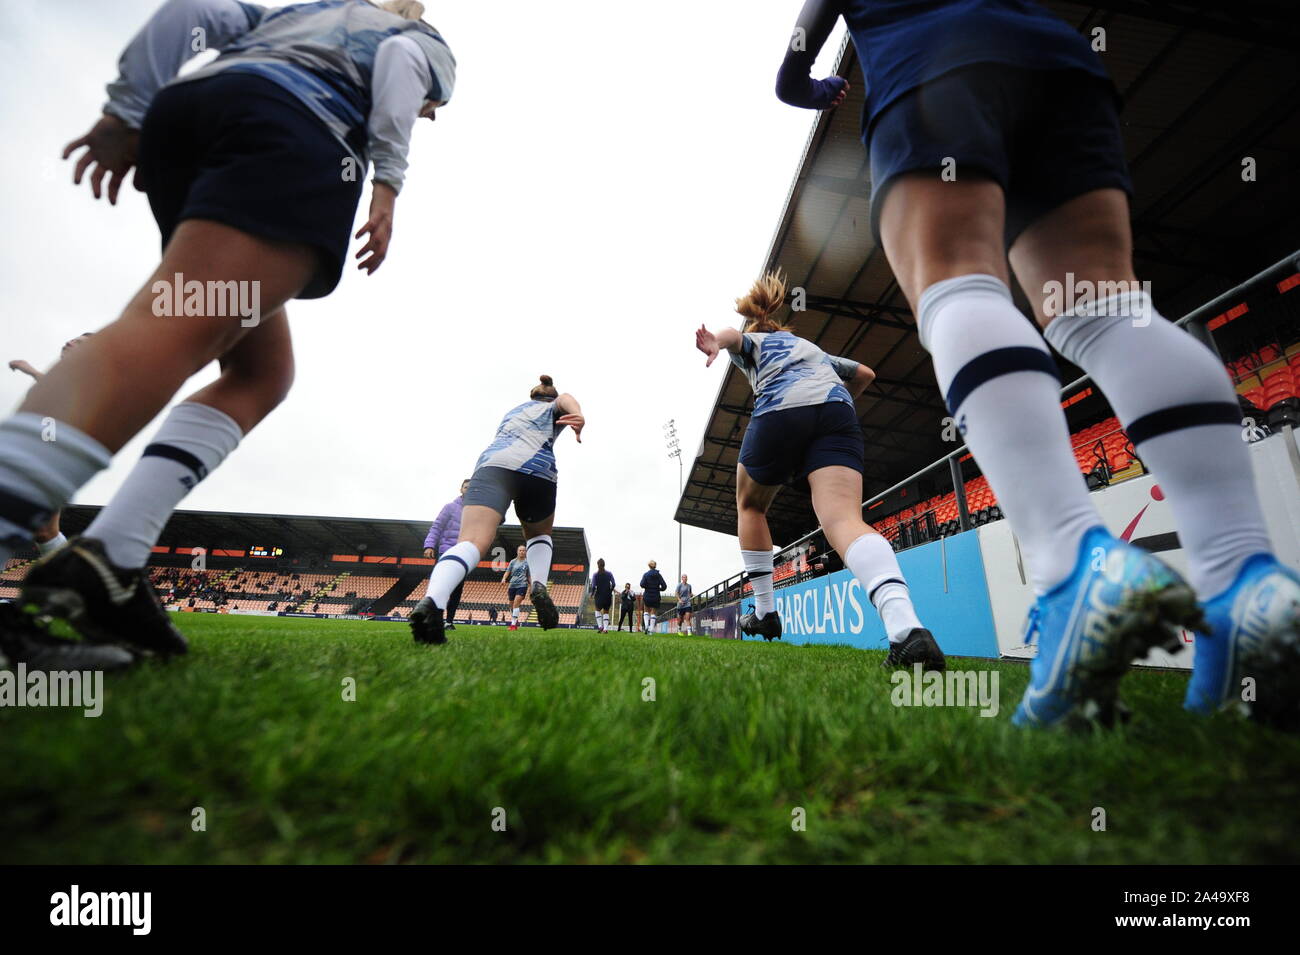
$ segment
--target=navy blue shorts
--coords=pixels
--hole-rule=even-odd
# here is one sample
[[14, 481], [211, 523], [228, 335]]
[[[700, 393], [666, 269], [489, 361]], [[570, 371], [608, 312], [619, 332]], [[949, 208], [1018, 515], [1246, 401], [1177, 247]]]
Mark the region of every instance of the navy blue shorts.
[[597, 597], [594, 602], [595, 609], [600, 612], [605, 613], [610, 611], [612, 604], [612, 597], [601, 598]]
[[554, 515], [557, 487], [556, 483], [543, 478], [499, 467], [483, 467], [474, 472], [464, 498], [465, 506], [487, 506], [504, 516], [513, 502], [518, 518], [523, 522], [536, 523]]
[[508, 589], [508, 599], [512, 599], [516, 597], [521, 597], [525, 595], [527, 591], [527, 587], [512, 587]]
[[364, 171], [344, 182], [344, 161], [350, 154], [315, 116], [285, 89], [264, 77], [225, 71], [212, 77], [166, 86], [154, 98], [143, 121], [139, 143], [139, 173], [166, 248], [178, 224], [187, 219], [214, 220], [259, 237], [311, 246], [318, 252], [319, 267], [297, 298], [318, 298], [328, 295], [339, 282], [363, 185]]
[[643, 595], [643, 605], [650, 610], [655, 610], [659, 608], [660, 604], [660, 598], [658, 594], [650, 595], [652, 594], [648, 592]]
[[1008, 248], [1028, 225], [1070, 199], [1100, 188], [1118, 188], [1131, 195], [1132, 186], [1126, 165], [1114, 86], [1085, 71], [1069, 69], [1038, 71], [997, 64], [977, 64], [949, 72], [901, 96], [875, 119], [867, 138], [872, 180], [871, 229], [879, 246], [879, 216], [887, 191], [900, 174], [932, 169], [938, 177], [949, 158], [957, 181], [973, 172], [998, 182], [1006, 196], [1005, 242]]
[[845, 466], [862, 473], [865, 465], [863, 435], [853, 405], [839, 401], [769, 412], [751, 419], [742, 442], [739, 461], [754, 481], [763, 486], [776, 486], [805, 480], [810, 473], [829, 466]]

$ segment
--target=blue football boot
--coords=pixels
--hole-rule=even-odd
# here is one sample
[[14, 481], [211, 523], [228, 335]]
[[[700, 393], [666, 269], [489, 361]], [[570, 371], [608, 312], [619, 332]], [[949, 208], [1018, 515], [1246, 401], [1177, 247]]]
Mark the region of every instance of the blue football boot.
[[1039, 650], [1031, 665], [1031, 681], [1012, 719], [1013, 725], [1038, 727], [1094, 722], [1109, 726], [1125, 715], [1118, 699], [1118, 684], [1132, 662], [1146, 657], [1154, 646], [1175, 652], [1183, 646], [1178, 628], [1194, 629], [1201, 619], [1194, 592], [1176, 572], [1148, 552], [1114, 537], [1102, 526], [1085, 533], [1072, 576], [1040, 598], [1030, 612], [1026, 627], [1026, 643], [1037, 638]]
[[1234, 707], [1255, 721], [1281, 729], [1300, 730], [1300, 577], [1269, 554], [1256, 554], [1244, 563], [1231, 587], [1205, 604], [1206, 628], [1196, 633], [1194, 668], [1185, 697], [1186, 709], [1207, 714], [1223, 707]]

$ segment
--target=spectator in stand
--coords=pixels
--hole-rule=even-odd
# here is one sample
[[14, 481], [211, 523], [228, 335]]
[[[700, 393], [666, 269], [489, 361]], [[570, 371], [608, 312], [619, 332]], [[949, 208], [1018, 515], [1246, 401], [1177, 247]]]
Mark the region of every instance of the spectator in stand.
[[488, 609], [488, 617], [490, 625], [495, 625], [498, 618], [498, 612], [496, 607], [493, 606]]
[[617, 629], [621, 632], [624, 621], [628, 622], [629, 632], [635, 632], [636, 603], [637, 597], [636, 593], [632, 591], [630, 583], [625, 583], [624, 589], [620, 594], [620, 616]]
[[[424, 544], [424, 557], [439, 559], [458, 542], [464, 503], [464, 494], [470, 482], [466, 479], [461, 483], [459, 496], [444, 506], [430, 528]], [[454, 619], [463, 592], [464, 580], [451, 593], [445, 615], [445, 628], [455, 630]]]
[[652, 632], [657, 623], [657, 614], [662, 593], [668, 589], [668, 585], [657, 569], [656, 561], [652, 560], [648, 564], [649, 569], [642, 577], [640, 584], [643, 591], [643, 624], [645, 632]]

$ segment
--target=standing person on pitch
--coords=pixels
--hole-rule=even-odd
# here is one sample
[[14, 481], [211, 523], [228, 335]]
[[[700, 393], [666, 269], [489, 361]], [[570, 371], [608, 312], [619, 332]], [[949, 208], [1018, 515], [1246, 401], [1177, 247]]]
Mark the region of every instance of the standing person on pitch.
[[598, 632], [607, 633], [610, 620], [610, 611], [612, 607], [613, 590], [616, 586], [616, 578], [605, 569], [605, 562], [602, 558], [597, 560], [598, 571], [592, 577], [590, 588], [593, 595], [593, 599], [596, 615], [596, 623]]
[[520, 545], [517, 549], [517, 556], [507, 564], [501, 583], [507, 584], [507, 597], [511, 613], [511, 622], [507, 629], [511, 631], [518, 630], [522, 604], [528, 592], [530, 580], [526, 546]]
[[[1275, 725], [1300, 727], [1300, 577], [1275, 558], [1256, 490], [1234, 389], [1219, 358], [1156, 311], [1133, 271], [1129, 197], [1133, 188], [1125, 165], [1116, 91], [1089, 42], [1047, 10], [1020, 0], [971, 0], [955, 4], [893, 0], [809, 0], [798, 22], [805, 40], [788, 52], [778, 79], [778, 96], [795, 105], [821, 110], [842, 101], [843, 79], [810, 80], [809, 69], [839, 15], [845, 16], [868, 86], [863, 135], [871, 161], [871, 226], [913, 310], [948, 406], [1015, 532], [1038, 598], [1026, 631], [1040, 646], [1015, 724], [1042, 727], [1081, 717], [1114, 720], [1119, 681], [1130, 663], [1158, 645], [1177, 647], [1176, 627], [1198, 631], [1194, 667], [1184, 704], [1193, 711], [1208, 712], [1239, 699], [1244, 678], [1257, 681], [1253, 717]], [[1189, 564], [1190, 584], [1151, 554], [1116, 538], [1104, 527], [1071, 453], [1055, 365], [1042, 338], [1014, 305], [1009, 287], [1009, 263], [1052, 344], [1102, 389], [1170, 503]], [[1067, 287], [1120, 291], [1063, 301]]]
[[694, 591], [689, 584], [687, 575], [683, 574], [679, 584], [675, 589], [677, 599], [676, 612], [678, 620], [678, 635], [685, 634], [689, 635], [691, 631], [692, 615], [691, 599]]
[[[39, 553], [42, 557], [54, 552], [66, 543], [68, 538], [60, 530], [60, 511], [55, 511], [47, 523], [34, 531], [32, 537]], [[35, 381], [41, 380], [45, 373], [39, 371], [25, 360], [17, 359], [9, 362], [10, 369], [27, 375]], [[61, 359], [70, 350], [89, 337], [93, 333], [87, 332], [65, 342], [60, 353]]]
[[411, 612], [411, 626], [416, 642], [446, 643], [442, 616], [451, 593], [490, 546], [512, 502], [526, 537], [525, 553], [531, 584], [530, 595], [543, 630], [556, 627], [560, 616], [546, 588], [554, 552], [551, 535], [554, 519], [557, 477], [554, 442], [566, 426], [571, 427], [579, 444], [585, 420], [578, 402], [572, 395], [558, 393], [550, 376], [542, 375], [525, 403], [509, 411], [501, 421], [493, 441], [480, 456], [466, 493], [460, 540], [433, 569], [427, 595]]
[[853, 403], [876, 377], [871, 369], [852, 361], [828, 355], [795, 334], [777, 318], [785, 299], [785, 283], [779, 272], [770, 272], [754, 283], [748, 295], [736, 301], [736, 311], [747, 319], [740, 330], [727, 328], [715, 333], [702, 326], [696, 333], [696, 347], [707, 356], [707, 368], [723, 349], [748, 379], [754, 392], [754, 408], [742, 442], [737, 470], [738, 535], [745, 568], [754, 593], [755, 610], [741, 619], [741, 631], [771, 639], [782, 636], [781, 623], [774, 603], [772, 539], [765, 515], [781, 486], [793, 480], [808, 484], [818, 520], [831, 546], [841, 554], [879, 614], [891, 646], [884, 666], [906, 669], [919, 662], [928, 670], [944, 670], [946, 660], [932, 634], [921, 625], [911, 601], [908, 588], [890, 544], [861, 519], [864, 442]]
[[[418, 19], [424, 7], [412, 0], [389, 0], [382, 8], [363, 2], [317, 2], [270, 9], [243, 0], [168, 0], [126, 47], [103, 114], [87, 134], [66, 146], [65, 157], [84, 147], [73, 177], [78, 184], [89, 169], [92, 193], [115, 204], [123, 181], [138, 162], [135, 184], [146, 192], [164, 244], [161, 262], [117, 320], [72, 351], [32, 388], [16, 414], [0, 423], [0, 561], [42, 525], [175, 395], [189, 377], [217, 359], [221, 376], [172, 410], [138, 465], [86, 532], [35, 567], [24, 584], [24, 601], [44, 614], [63, 615], [90, 640], [120, 641], [157, 654], [183, 653], [187, 643], [158, 604], [143, 567], [172, 509], [284, 398], [294, 373], [285, 306], [290, 299], [326, 297], [339, 280], [367, 167], [374, 160], [374, 184], [359, 267], [372, 274], [386, 258], [412, 127], [451, 97], [456, 63], [439, 33]], [[7, 610], [0, 618], [5, 654], [51, 666], [85, 662], [94, 646], [49, 647], [34, 619]], [[210, 64], [179, 77], [179, 70], [200, 46], [221, 52]]]
[[625, 620], [628, 624], [629, 632], [636, 632], [635, 624], [636, 608], [636, 593], [632, 591], [630, 582], [625, 584], [624, 589], [619, 593], [620, 609], [620, 617], [617, 629], [621, 632]]
[[[431, 526], [424, 543], [424, 557], [439, 559], [458, 542], [464, 502], [464, 496], [470, 481], [466, 479], [461, 484], [459, 496], [444, 506]], [[463, 581], [452, 593], [448, 601], [445, 627], [449, 630], [455, 630], [454, 619], [463, 591]]]
[[643, 630], [648, 633], [653, 632], [657, 623], [657, 614], [662, 593], [668, 589], [668, 585], [657, 569], [656, 561], [652, 560], [648, 562], [649, 569], [644, 573], [640, 583], [643, 593], [642, 598], [644, 610], [643, 615]]

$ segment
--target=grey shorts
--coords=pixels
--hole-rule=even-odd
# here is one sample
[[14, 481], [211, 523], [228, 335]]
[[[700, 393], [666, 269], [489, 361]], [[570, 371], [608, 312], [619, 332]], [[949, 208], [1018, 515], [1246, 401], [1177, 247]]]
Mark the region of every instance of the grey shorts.
[[464, 498], [464, 506], [487, 506], [504, 516], [513, 502], [519, 520], [529, 523], [539, 522], [554, 515], [557, 484], [543, 478], [497, 467], [483, 467], [474, 472]]

